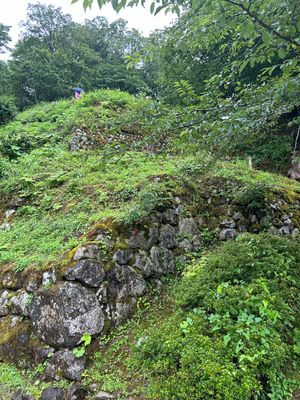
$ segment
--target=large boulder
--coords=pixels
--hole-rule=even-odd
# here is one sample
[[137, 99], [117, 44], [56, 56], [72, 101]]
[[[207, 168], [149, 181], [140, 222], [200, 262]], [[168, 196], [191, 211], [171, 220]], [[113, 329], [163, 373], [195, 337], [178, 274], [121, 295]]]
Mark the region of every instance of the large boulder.
[[30, 316], [32, 320], [33, 326], [38, 336], [48, 344], [56, 348], [65, 347], [72, 347], [79, 343], [83, 334], [88, 333], [92, 335], [99, 334], [103, 328], [105, 318], [96, 295], [89, 289], [84, 287], [79, 284], [68, 282], [61, 282], [47, 289], [43, 287], [37, 291], [34, 296], [30, 306]]
[[153, 270], [156, 275], [159, 275], [169, 273], [173, 273], [175, 269], [172, 251], [158, 246], [153, 246], [150, 251], [150, 255], [153, 265]]
[[102, 263], [91, 259], [83, 259], [73, 266], [70, 267], [65, 271], [64, 276], [67, 280], [74, 281], [78, 281], [88, 286], [92, 287], [96, 287], [100, 286], [101, 282], [104, 280], [105, 274], [104, 268]]

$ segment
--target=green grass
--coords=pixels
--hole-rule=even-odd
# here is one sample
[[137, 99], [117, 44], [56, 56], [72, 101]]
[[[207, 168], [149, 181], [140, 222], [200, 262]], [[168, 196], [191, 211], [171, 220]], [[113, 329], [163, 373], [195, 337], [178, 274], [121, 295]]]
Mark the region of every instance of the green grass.
[[[21, 370], [10, 364], [0, 363], [0, 400], [7, 400], [11, 398], [12, 394], [18, 390], [22, 390], [24, 394], [28, 394], [32, 396], [36, 400], [40, 398], [41, 392], [47, 387], [54, 384], [41, 382], [39, 378], [39, 367], [32, 371], [25, 370]], [[62, 380], [62, 381], [56, 383], [56, 386], [66, 387], [66, 381]]]
[[0, 187], [1, 192], [8, 195], [15, 193], [25, 199], [27, 204], [19, 208], [9, 231], [0, 231], [0, 264], [15, 262], [19, 270], [29, 265], [41, 265], [48, 262], [54, 261], [58, 254], [77, 245], [82, 234], [94, 223], [104, 217], [111, 216], [115, 218], [131, 221], [142, 216], [145, 212], [162, 200], [161, 196], [155, 194], [175, 185], [171, 180], [164, 182], [153, 182], [149, 179], [154, 176], [175, 175], [176, 166], [175, 160], [171, 157], [154, 156], [150, 157], [144, 153], [135, 153], [129, 152], [120, 159], [111, 157], [108, 163], [102, 163], [102, 152], [83, 152], [71, 153], [60, 148], [35, 150], [13, 163], [8, 173], [1, 182]]
[[[144, 131], [133, 118], [137, 109], [149, 107], [150, 100], [137, 98], [120, 91], [103, 90], [85, 94], [79, 102], [65, 100], [48, 104], [41, 104], [17, 115], [14, 121], [0, 129], [0, 150], [5, 157], [0, 158], [0, 185], [2, 216], [7, 208], [5, 199], [22, 198], [25, 204], [18, 209], [11, 223], [10, 231], [0, 230], [0, 265], [14, 264], [19, 271], [30, 265], [40, 266], [55, 261], [60, 254], [79, 244], [82, 236], [92, 225], [104, 217], [111, 217], [131, 223], [144, 217], [156, 206], [171, 198], [176, 193], [184, 190], [198, 182], [201, 177], [210, 176], [219, 176], [235, 182], [239, 181], [243, 185], [262, 183], [267, 185], [299, 192], [299, 184], [272, 174], [248, 169], [244, 162], [218, 164], [214, 170], [211, 166], [211, 158], [204, 154], [193, 155], [183, 151], [178, 154], [177, 150], [155, 154], [137, 146], [152, 136], [150, 131]], [[69, 152], [67, 145], [75, 127], [80, 127], [96, 137], [99, 133], [113, 137], [123, 131], [129, 131], [139, 135], [132, 143], [126, 144], [116, 141], [88, 151]]]
[[284, 189], [300, 193], [300, 183], [294, 180], [289, 179], [283, 176], [277, 174], [254, 169], [250, 170], [248, 166], [246, 161], [237, 161], [233, 163], [221, 163], [217, 164], [215, 170], [211, 173], [218, 176], [239, 181], [245, 184], [250, 184], [254, 185], [258, 183], [266, 185], [270, 187], [275, 187], [279, 189]]

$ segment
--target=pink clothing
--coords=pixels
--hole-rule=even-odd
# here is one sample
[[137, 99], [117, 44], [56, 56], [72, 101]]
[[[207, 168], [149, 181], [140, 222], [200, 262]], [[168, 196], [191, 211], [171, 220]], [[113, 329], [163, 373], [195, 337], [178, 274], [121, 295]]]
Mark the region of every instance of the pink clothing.
[[76, 91], [75, 92], [75, 97], [76, 99], [80, 99], [81, 95], [81, 93]]

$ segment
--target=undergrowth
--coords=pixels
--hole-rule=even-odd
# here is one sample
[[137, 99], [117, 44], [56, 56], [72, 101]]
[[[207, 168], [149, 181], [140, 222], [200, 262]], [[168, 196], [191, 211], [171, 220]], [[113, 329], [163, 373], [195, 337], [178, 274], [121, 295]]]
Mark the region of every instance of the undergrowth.
[[172, 285], [171, 295], [162, 300], [157, 299], [144, 314], [137, 313], [136, 317], [100, 343], [100, 350], [95, 354], [93, 364], [85, 373], [85, 385], [95, 381], [101, 389], [117, 393], [120, 400], [127, 397], [162, 400], [235, 399], [288, 400], [299, 387], [300, 322], [299, 315], [299, 274], [300, 252], [296, 241], [264, 234], [256, 235], [246, 234], [234, 241], [223, 244], [220, 248], [208, 253], [185, 270], [182, 280]]

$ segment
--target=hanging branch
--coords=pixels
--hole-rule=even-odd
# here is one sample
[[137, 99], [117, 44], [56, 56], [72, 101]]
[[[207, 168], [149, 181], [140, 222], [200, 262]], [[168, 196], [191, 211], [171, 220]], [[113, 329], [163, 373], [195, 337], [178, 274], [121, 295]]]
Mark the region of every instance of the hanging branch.
[[264, 22], [257, 14], [252, 11], [250, 11], [250, 7], [247, 8], [244, 4], [238, 2], [233, 0], [223, 0], [226, 2], [236, 6], [240, 8], [256, 22], [261, 26], [267, 30], [269, 32], [283, 40], [292, 44], [298, 47], [300, 47], [300, 43], [290, 37], [283, 34], [279, 32], [271, 26]]

